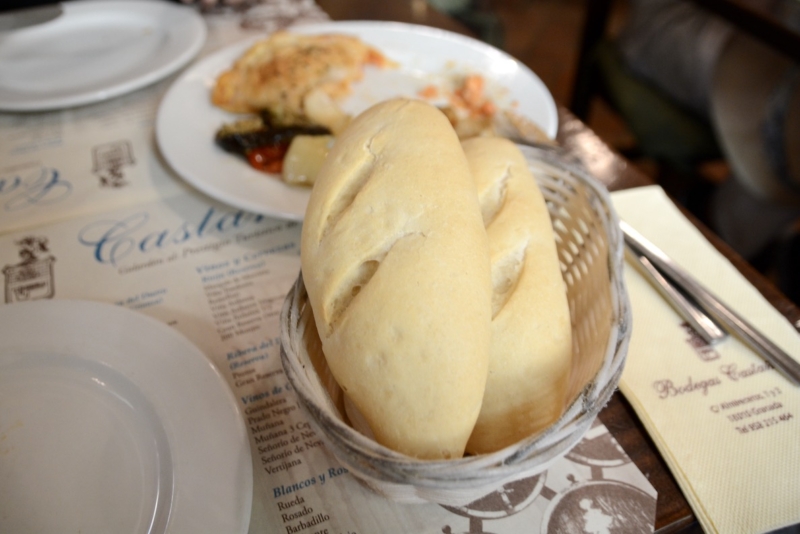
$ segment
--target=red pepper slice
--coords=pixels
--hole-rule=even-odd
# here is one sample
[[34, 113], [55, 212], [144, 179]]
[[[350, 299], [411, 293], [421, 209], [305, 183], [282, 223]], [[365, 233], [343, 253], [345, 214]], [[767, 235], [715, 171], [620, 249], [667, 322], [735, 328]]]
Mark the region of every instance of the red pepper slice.
[[288, 144], [278, 144], [259, 147], [252, 149], [247, 152], [248, 163], [254, 168], [260, 171], [269, 173], [278, 174], [282, 171], [283, 160], [288, 149]]

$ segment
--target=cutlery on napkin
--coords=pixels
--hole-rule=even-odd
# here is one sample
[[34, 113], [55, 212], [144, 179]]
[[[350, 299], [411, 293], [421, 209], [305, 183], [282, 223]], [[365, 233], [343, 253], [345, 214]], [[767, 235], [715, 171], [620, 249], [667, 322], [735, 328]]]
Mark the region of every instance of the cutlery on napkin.
[[624, 222], [620, 223], [626, 244], [634, 251], [645, 270], [672, 303], [706, 341], [713, 344], [725, 338], [725, 334], [720, 327], [726, 328], [771, 364], [795, 385], [800, 385], [800, 364], [774, 343], [753, 325], [721, 301], [685, 270], [654, 245], [648, 241], [628, 224]]
[[[749, 346], [746, 337], [735, 332], [723, 342], [711, 344], [700, 337], [632, 263], [626, 263], [625, 278], [631, 303], [633, 327], [625, 369], [620, 382], [620, 389], [635, 411], [664, 458], [706, 533], [759, 534], [800, 523], [800, 454], [796, 440], [800, 433], [800, 388], [794, 387], [775, 367]], [[701, 286], [725, 299], [726, 307], [758, 329], [786, 354], [800, 356], [800, 336], [794, 326], [781, 315], [678, 209], [659, 186], [650, 186], [612, 193], [615, 210], [625, 222], [657, 246]]]

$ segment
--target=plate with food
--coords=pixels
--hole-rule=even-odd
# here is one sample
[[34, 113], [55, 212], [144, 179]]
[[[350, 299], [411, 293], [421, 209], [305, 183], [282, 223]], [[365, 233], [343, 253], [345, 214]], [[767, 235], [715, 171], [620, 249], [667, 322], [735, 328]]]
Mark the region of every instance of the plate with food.
[[395, 97], [418, 98], [435, 105], [443, 111], [462, 138], [487, 134], [511, 135], [541, 140], [554, 138], [559, 124], [555, 102], [543, 82], [527, 67], [504, 52], [472, 38], [438, 29], [395, 22], [354, 21], [299, 25], [271, 35], [254, 38], [232, 45], [202, 60], [182, 74], [163, 98], [156, 120], [157, 143], [166, 161], [183, 179], [207, 195], [243, 210], [298, 221], [303, 219], [316, 170], [341, 131], [353, 117], [377, 103]]

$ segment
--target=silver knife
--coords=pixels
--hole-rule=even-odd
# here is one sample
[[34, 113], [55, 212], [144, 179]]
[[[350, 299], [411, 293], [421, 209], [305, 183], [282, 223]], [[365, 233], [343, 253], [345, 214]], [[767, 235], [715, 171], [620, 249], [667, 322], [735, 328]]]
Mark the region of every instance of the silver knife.
[[644, 256], [636, 252], [629, 244], [627, 248], [642, 273], [661, 294], [692, 327], [707, 344], [713, 345], [727, 338], [728, 334], [713, 319], [694, 303], [688, 299], [666, 279], [656, 267]]
[[771, 364], [791, 382], [796, 385], [800, 385], [800, 363], [776, 345], [755, 327], [727, 306], [657, 247], [648, 241], [625, 222], [619, 222], [626, 242], [637, 253], [647, 258], [653, 265], [696, 302], [701, 309]]
[[8, 32], [51, 21], [62, 15], [63, 9], [60, 4], [50, 4], [41, 6], [0, 13], [0, 33]]

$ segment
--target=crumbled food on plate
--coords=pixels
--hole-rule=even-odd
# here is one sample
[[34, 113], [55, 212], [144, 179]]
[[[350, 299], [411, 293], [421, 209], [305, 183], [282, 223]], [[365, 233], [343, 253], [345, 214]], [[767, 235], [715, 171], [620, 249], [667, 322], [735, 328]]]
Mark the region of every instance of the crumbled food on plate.
[[341, 34], [306, 35], [282, 31], [256, 43], [241, 56], [230, 69], [222, 73], [217, 79], [211, 95], [212, 103], [220, 108], [236, 113], [251, 113], [269, 109], [278, 124], [318, 124], [336, 130], [342, 114], [333, 101], [348, 94], [352, 83], [362, 78], [364, 68], [368, 65], [387, 67], [393, 64], [381, 53], [355, 37]]
[[494, 114], [496, 110], [496, 106], [491, 100], [487, 98], [484, 92], [484, 88], [485, 82], [482, 76], [473, 74], [465, 77], [463, 83], [455, 92], [451, 100], [454, 106], [468, 110], [472, 115], [485, 116], [490, 116]]
[[[342, 130], [352, 118], [341, 110], [336, 100], [349, 94], [352, 83], [361, 80], [365, 66], [388, 67], [395, 65], [380, 52], [355, 37], [340, 34], [304, 35], [281, 31], [252, 45], [232, 66], [218, 77], [211, 93], [211, 100], [214, 105], [227, 111], [254, 115], [221, 127], [216, 134], [216, 143], [227, 151], [244, 156], [253, 168], [268, 173], [282, 175], [283, 180], [290, 184], [313, 185], [313, 174], [326, 153], [334, 134]], [[288, 167], [284, 165], [287, 153], [294, 154]], [[301, 161], [300, 154], [305, 158], [316, 158], [310, 162]], [[311, 140], [320, 135], [324, 140]]]
[[494, 120], [497, 108], [495, 104], [485, 93], [485, 82], [482, 76], [475, 74], [465, 76], [451, 93], [446, 96], [448, 104], [440, 107], [448, 118], [461, 139], [465, 139], [481, 135], [494, 135]]
[[427, 86], [417, 94], [420, 98], [431, 100], [446, 98], [447, 103], [439, 106], [448, 118], [459, 136], [462, 140], [480, 136], [496, 136], [526, 139], [542, 143], [552, 143], [553, 141], [541, 128], [532, 121], [514, 111], [520, 103], [514, 101], [508, 107], [512, 109], [499, 109], [495, 102], [486, 94], [484, 77], [476, 74], [469, 74], [459, 80], [454, 90], [444, 94], [434, 86]]
[[[305, 35], [281, 31], [252, 45], [232, 66], [218, 77], [211, 93], [211, 100], [214, 105], [234, 113], [249, 114], [242, 119], [222, 126], [216, 133], [216, 143], [225, 150], [243, 156], [254, 169], [279, 176], [285, 183], [312, 187], [317, 171], [338, 134], [347, 126], [351, 118], [337, 103], [350, 93], [352, 84], [361, 79], [365, 68], [370, 65], [381, 68], [394, 67], [395, 63], [356, 37], [340, 34]], [[508, 111], [499, 114], [497, 105], [487, 94], [485, 80], [480, 74], [467, 74], [451, 78], [452, 83], [430, 84], [417, 91], [417, 97], [435, 104], [445, 114], [461, 139], [479, 136], [502, 135], [503, 123], [517, 133], [522, 131], [516, 117]]]
[[438, 98], [440, 93], [440, 88], [435, 85], [431, 84], [424, 87], [418, 92], [418, 96], [423, 99], [429, 99], [427, 100]]

